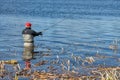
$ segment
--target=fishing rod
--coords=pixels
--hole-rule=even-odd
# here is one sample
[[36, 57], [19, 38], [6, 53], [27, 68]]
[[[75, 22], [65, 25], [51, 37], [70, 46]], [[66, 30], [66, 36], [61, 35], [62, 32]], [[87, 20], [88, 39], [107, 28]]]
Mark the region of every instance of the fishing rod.
[[50, 26], [42, 31], [40, 32], [44, 32], [48, 30], [52, 27], [54, 27], [65, 20], [66, 19], [63, 19], [54, 24]]

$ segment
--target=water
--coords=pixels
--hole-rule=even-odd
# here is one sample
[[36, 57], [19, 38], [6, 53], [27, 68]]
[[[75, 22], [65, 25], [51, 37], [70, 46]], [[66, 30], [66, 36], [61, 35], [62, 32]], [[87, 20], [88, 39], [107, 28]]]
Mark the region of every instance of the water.
[[[52, 56], [46, 57], [42, 57], [42, 58], [37, 55], [37, 59], [32, 61], [33, 64], [41, 60], [45, 60], [52, 61], [56, 60], [58, 57], [62, 60], [63, 59], [70, 59], [72, 65], [75, 61], [71, 56], [71, 55], [78, 56], [83, 58], [93, 56], [96, 61], [93, 64], [93, 66], [103, 65], [108, 66], [120, 66], [120, 53], [119, 47], [120, 43], [120, 21], [120, 4], [119, 6], [120, 2], [119, 0], [33, 0], [35, 1], [27, 0], [0, 0], [0, 6], [1, 4], [0, 11], [0, 51], [1, 57], [0, 55], [0, 60], [16, 59], [21, 63], [19, 64], [23, 64], [21, 57], [23, 50], [22, 30], [24, 29], [24, 25], [26, 21], [30, 21], [33, 25], [33, 29], [37, 31], [44, 31], [43, 36], [39, 36], [35, 38], [35, 45], [38, 46], [34, 49], [37, 51], [41, 51], [43, 54], [48, 53]], [[118, 48], [118, 49], [111, 50], [108, 46], [116, 44]], [[74, 64], [78, 66], [82, 64], [81, 62]], [[44, 66], [49, 66], [50, 62], [49, 63]], [[41, 69], [46, 67], [42, 66]], [[101, 56], [99, 57], [95, 56], [97, 55]], [[90, 64], [86, 64], [84, 65], [88, 65]]]

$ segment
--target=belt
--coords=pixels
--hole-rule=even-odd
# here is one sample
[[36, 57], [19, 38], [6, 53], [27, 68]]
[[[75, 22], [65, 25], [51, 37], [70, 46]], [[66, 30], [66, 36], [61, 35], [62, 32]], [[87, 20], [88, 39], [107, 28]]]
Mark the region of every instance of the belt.
[[24, 43], [34, 43], [34, 41], [24, 41]]

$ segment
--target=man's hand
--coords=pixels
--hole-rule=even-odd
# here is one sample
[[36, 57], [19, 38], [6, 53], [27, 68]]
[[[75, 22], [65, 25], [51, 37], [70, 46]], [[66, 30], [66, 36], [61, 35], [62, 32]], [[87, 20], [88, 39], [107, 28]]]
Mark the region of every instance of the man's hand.
[[39, 35], [43, 35], [42, 32], [39, 32]]

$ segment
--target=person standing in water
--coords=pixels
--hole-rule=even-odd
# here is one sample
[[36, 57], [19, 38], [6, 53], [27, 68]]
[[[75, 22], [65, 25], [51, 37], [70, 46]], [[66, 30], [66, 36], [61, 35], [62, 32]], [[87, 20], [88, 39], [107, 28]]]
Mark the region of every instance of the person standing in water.
[[34, 49], [34, 37], [41, 35], [42, 35], [42, 32], [37, 32], [31, 29], [32, 24], [30, 22], [26, 22], [25, 24], [25, 28], [22, 32], [24, 43], [24, 47], [23, 56], [22, 57], [24, 61], [25, 59], [25, 69], [30, 69], [31, 67], [30, 60], [33, 59]]

